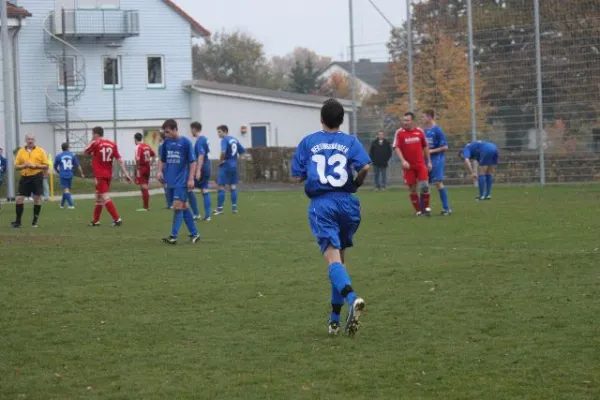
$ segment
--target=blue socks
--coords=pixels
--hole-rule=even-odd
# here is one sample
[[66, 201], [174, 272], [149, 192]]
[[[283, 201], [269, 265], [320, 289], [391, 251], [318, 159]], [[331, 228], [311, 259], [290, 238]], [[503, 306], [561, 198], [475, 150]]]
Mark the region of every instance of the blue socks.
[[188, 195], [188, 200], [193, 216], [197, 216], [200, 215], [199, 209], [198, 208], [197, 199], [194, 192], [189, 190]]
[[210, 217], [211, 209], [211, 200], [210, 193], [204, 193], [203, 196], [205, 213], [205, 217]]
[[493, 175], [489, 174], [487, 175], [485, 175], [486, 186], [485, 197], [487, 197], [491, 196], [491, 192], [493, 183]]
[[447, 189], [444, 186], [443, 188], [439, 190], [439, 194], [440, 198], [443, 208], [443, 210], [448, 211], [450, 211], [450, 207], [449, 206]]
[[356, 299], [356, 295], [351, 287], [351, 282], [346, 270], [344, 266], [341, 263], [337, 262], [331, 264], [329, 268], [329, 276], [332, 287], [332, 291], [334, 289], [341, 294], [339, 296], [345, 297], [349, 304], [353, 304], [354, 300]]
[[340, 310], [344, 304], [344, 299], [340, 292], [335, 288], [333, 284], [331, 286], [332, 291], [331, 298], [332, 311], [330, 315], [330, 321], [340, 322], [340, 312], [334, 312], [334, 309]]
[[484, 175], [479, 175], [478, 180], [479, 197], [482, 198], [485, 196], [485, 191], [486, 179]]
[[192, 213], [193, 212], [189, 209], [185, 209], [183, 212], [183, 219], [190, 234], [194, 235], [198, 235], [198, 231], [195, 225]]
[[222, 209], [225, 201], [225, 190], [220, 190], [218, 191], [217, 202], [218, 202], [217, 207], [218, 209]]
[[238, 193], [237, 189], [232, 189], [231, 191], [231, 195], [232, 209], [234, 210], [238, 209], [237, 208]]
[[174, 210], [173, 221], [172, 226], [172, 230], [171, 234], [173, 237], [177, 237], [180, 229], [183, 222], [184, 215], [182, 210]]
[[64, 192], [62, 196], [61, 203], [61, 207], [63, 207], [66, 201], [68, 203], [71, 208], [73, 206], [73, 202], [71, 193], [69, 192]]

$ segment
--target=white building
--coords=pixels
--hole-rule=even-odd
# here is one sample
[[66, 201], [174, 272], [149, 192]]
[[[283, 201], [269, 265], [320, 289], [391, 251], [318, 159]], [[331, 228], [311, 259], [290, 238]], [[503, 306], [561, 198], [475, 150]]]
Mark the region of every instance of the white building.
[[[218, 140], [216, 130], [217, 126], [223, 124], [228, 126], [230, 134], [238, 139], [244, 147], [295, 147], [303, 137], [322, 128], [320, 122], [320, 109], [327, 97], [300, 94], [281, 91], [255, 88], [200, 80], [184, 82], [184, 87], [191, 92], [191, 118], [202, 123], [204, 132], [212, 146], [211, 158], [219, 157]], [[351, 101], [341, 100], [347, 112], [342, 129], [348, 133], [351, 117]]]
[[[358, 96], [363, 99], [372, 95], [379, 93], [382, 81], [389, 66], [389, 62], [373, 62], [368, 59], [359, 59], [355, 64], [355, 72], [358, 84]], [[325, 80], [329, 80], [335, 73], [347, 78], [351, 76], [351, 63], [336, 61], [329, 65], [319, 73], [319, 78]]]

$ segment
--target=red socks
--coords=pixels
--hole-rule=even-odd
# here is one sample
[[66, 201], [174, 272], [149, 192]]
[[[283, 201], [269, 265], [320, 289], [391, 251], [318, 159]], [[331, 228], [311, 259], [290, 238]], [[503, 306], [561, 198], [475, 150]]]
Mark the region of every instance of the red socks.
[[410, 199], [414, 209], [417, 212], [421, 211], [421, 209], [419, 197], [417, 193], [410, 193]]
[[105, 204], [105, 206], [107, 210], [111, 216], [113, 220], [114, 221], [118, 221], [120, 217], [114, 204], [112, 201], [113, 200], [108, 200]]
[[102, 204], [95, 204], [93, 215], [93, 222], [95, 223], [99, 222], [103, 207]]
[[147, 188], [143, 188], [142, 190], [141, 188], [142, 194], [143, 204], [143, 208], [147, 210], [149, 209], [149, 199], [150, 201], [149, 191]]
[[425, 209], [429, 208], [430, 204], [430, 193], [422, 193], [421, 196], [423, 207]]

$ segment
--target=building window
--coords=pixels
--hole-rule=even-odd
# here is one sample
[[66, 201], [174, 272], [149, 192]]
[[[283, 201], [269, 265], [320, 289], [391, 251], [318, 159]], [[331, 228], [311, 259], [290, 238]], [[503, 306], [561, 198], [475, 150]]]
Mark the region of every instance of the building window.
[[66, 73], [66, 88], [71, 89], [75, 88], [76, 84], [76, 72], [75, 74], [76, 66], [76, 57], [72, 56], [68, 56], [63, 59], [65, 61], [59, 60], [58, 65], [58, 80], [60, 89], [65, 89], [65, 71]]
[[[108, 57], [103, 57], [103, 84], [104, 88], [111, 89], [114, 87], [117, 88], [122, 88], [121, 75], [121, 57], [114, 58]], [[112, 81], [114, 76], [114, 82]]]
[[147, 56], [147, 87], [152, 88], [165, 88], [164, 71], [164, 57], [160, 56]]

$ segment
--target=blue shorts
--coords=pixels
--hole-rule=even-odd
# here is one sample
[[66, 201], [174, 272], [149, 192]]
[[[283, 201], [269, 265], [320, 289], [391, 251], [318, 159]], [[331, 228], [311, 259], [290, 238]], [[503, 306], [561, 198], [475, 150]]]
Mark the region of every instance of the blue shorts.
[[60, 187], [63, 189], [70, 189], [72, 184], [72, 178], [65, 178], [61, 177], [60, 180]]
[[211, 174], [210, 169], [206, 170], [202, 169], [201, 176], [200, 180], [195, 180], [195, 187], [199, 189], [205, 190], [208, 189], [209, 185], [210, 176]]
[[309, 208], [309, 220], [311, 229], [313, 234], [316, 238], [323, 254], [329, 246], [342, 250], [353, 246], [353, 237], [357, 230], [361, 222], [360, 203], [357, 197], [346, 193], [333, 193], [320, 196], [312, 199]]
[[185, 188], [169, 188], [165, 189], [170, 192], [169, 193], [170, 198], [174, 201], [178, 201], [187, 202], [188, 196], [188, 191], [187, 187]]
[[239, 181], [238, 173], [237, 168], [233, 168], [226, 166], [220, 166], [218, 174], [218, 185], [224, 186], [227, 185], [237, 185]]
[[430, 172], [429, 170], [429, 183], [443, 182], [444, 180], [445, 168], [445, 161], [443, 160], [434, 161], [432, 163], [432, 168]]
[[482, 166], [496, 166], [498, 163], [499, 154], [498, 149], [495, 145], [491, 145], [486, 147], [481, 151], [479, 159], [478, 164]]

